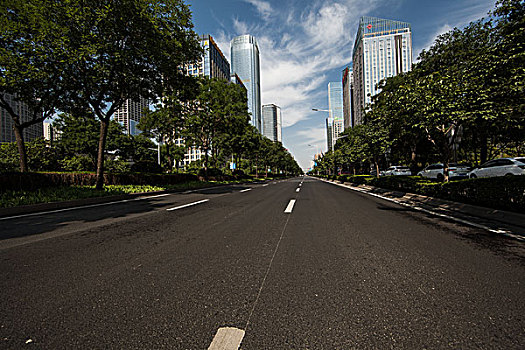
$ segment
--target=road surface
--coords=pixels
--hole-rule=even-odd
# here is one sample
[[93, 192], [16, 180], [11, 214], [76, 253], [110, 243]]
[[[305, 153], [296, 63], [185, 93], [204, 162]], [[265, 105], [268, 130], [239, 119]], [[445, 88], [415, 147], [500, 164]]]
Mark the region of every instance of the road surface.
[[383, 349], [387, 348], [520, 349], [525, 342], [525, 243], [438, 218], [383, 200], [307, 177], [264, 184], [238, 185], [178, 194], [170, 194], [90, 207], [0, 219], [0, 308], [0, 349], [38, 348], [43, 349], [238, 349], [290, 349]]

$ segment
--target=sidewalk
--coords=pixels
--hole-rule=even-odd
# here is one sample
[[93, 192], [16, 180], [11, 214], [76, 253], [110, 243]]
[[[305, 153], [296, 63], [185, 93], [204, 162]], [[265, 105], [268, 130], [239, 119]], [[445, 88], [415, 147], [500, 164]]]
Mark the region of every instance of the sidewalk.
[[[399, 204], [411, 207], [428, 213], [450, 218], [474, 226], [490, 230], [495, 233], [504, 233], [511, 232], [521, 237], [525, 238], [525, 214], [495, 209], [456, 202], [410, 193], [389, 190], [367, 185], [358, 185], [346, 182], [322, 179], [323, 181], [340, 185], [353, 190], [389, 199]], [[500, 229], [488, 229], [493, 227], [497, 227]]]

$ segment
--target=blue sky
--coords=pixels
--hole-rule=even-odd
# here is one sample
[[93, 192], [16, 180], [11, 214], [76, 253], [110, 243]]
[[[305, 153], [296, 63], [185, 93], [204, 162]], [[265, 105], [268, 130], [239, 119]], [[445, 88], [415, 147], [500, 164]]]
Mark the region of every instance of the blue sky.
[[274, 103], [281, 106], [283, 118], [283, 144], [292, 154], [303, 169], [308, 168], [317, 148], [326, 152], [325, 112], [313, 112], [312, 108], [327, 109], [328, 103], [327, 86], [330, 81], [341, 81], [341, 70], [351, 62], [351, 55], [359, 18], [365, 15], [410, 22], [412, 27], [413, 55], [415, 60], [421, 50], [430, 46], [437, 35], [456, 27], [462, 27], [472, 21], [485, 16], [494, 8], [494, 0], [289, 0], [186, 0], [192, 9], [195, 31], [199, 34], [209, 34], [213, 36], [226, 57], [230, 57], [229, 41], [237, 35], [250, 34], [256, 37], [260, 48], [262, 104]]

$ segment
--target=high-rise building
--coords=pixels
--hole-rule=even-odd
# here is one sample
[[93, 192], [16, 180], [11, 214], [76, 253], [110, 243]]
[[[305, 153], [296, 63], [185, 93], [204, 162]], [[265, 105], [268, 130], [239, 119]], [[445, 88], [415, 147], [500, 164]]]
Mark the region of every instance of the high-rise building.
[[43, 125], [43, 136], [45, 140], [52, 142], [59, 140], [61, 135], [61, 131], [60, 131], [50, 122], [44, 122]]
[[282, 142], [282, 121], [281, 108], [274, 104], [268, 104], [262, 106], [262, 134], [266, 137], [275, 142], [277, 141]]
[[342, 73], [342, 79], [343, 101], [343, 109], [344, 129], [350, 128], [354, 126], [353, 115], [352, 101], [353, 83], [353, 72], [350, 67], [346, 67]]
[[[186, 71], [188, 75], [222, 79], [226, 81], [231, 81], [235, 79], [231, 77], [230, 68], [230, 64], [211, 35], [207, 34], [200, 36], [201, 41], [201, 45], [204, 50], [204, 53], [199, 62], [188, 64], [185, 67]], [[194, 161], [199, 160], [203, 157], [204, 153], [198, 147], [189, 147], [184, 156], [183, 165], [185, 166]], [[185, 143], [183, 139], [176, 139], [176, 146], [184, 146]]]
[[142, 117], [144, 116], [149, 107], [149, 104], [147, 99], [140, 97], [138, 101], [130, 99], [127, 99], [118, 110], [115, 111], [114, 119], [121, 124], [124, 128], [126, 134], [131, 135], [138, 135], [141, 131], [136, 127]]
[[353, 51], [353, 76], [354, 82], [353, 103], [354, 121], [355, 125], [363, 123], [364, 110], [371, 101], [371, 97], [377, 93], [376, 84], [384, 78], [393, 76], [410, 71], [412, 66], [412, 50], [411, 27], [409, 23], [372, 17], [362, 17], [360, 20]]
[[333, 119], [329, 117], [330, 118], [326, 118], [326, 126], [327, 144], [327, 151], [329, 151], [333, 149]]
[[[13, 128], [13, 120], [10, 114], [4, 108], [0, 108], [0, 142], [15, 142], [16, 140]], [[20, 121], [23, 123], [32, 120], [33, 116], [27, 105], [16, 100], [12, 94], [3, 94], [3, 97], [13, 110], [20, 116]], [[23, 133], [24, 141], [31, 141], [37, 138], [43, 137], [43, 122], [39, 122], [23, 129]]]
[[205, 76], [211, 78], [217, 78], [230, 81], [230, 64], [210, 34], [206, 34], [199, 37], [201, 40], [201, 45], [204, 51], [203, 55], [199, 61], [194, 63], [188, 64], [185, 67], [187, 74], [193, 76]]
[[257, 129], [260, 133], [262, 130], [261, 111], [260, 72], [259, 49], [256, 39], [250, 35], [243, 35], [233, 38], [230, 43], [231, 49], [231, 72], [238, 75], [247, 89], [248, 97], [248, 108], [251, 115], [251, 122]]
[[331, 121], [331, 144], [329, 145], [329, 149], [333, 149], [338, 138], [339, 138], [339, 134], [343, 132], [344, 128], [343, 113], [343, 99], [342, 82], [329, 82], [328, 85], [328, 96], [329, 114], [329, 118]]
[[334, 119], [343, 119], [343, 103], [342, 86], [342, 82], [328, 82], [328, 92], [329, 116]]

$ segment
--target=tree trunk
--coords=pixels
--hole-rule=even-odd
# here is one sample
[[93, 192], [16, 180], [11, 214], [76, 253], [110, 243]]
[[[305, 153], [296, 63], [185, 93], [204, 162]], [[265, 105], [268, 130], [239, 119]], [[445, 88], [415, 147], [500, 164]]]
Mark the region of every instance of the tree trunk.
[[109, 124], [109, 119], [101, 118], [100, 121], [100, 129], [99, 146], [97, 158], [97, 166], [96, 189], [102, 191], [104, 183], [104, 164], [105, 148], [108, 130]]
[[488, 149], [487, 140], [487, 136], [485, 135], [481, 135], [480, 140], [481, 144], [480, 145], [480, 165], [486, 162], [487, 161]]
[[256, 156], [256, 165], [255, 163], [256, 171], [256, 178], [260, 177], [259, 176], [258, 171], [258, 156]]
[[23, 130], [20, 125], [14, 124], [13, 127], [15, 135], [19, 156], [20, 171], [22, 172], [26, 172], [28, 171], [27, 162], [27, 157], [24, 139], [23, 132]]
[[166, 144], [166, 152], [169, 164], [168, 169], [171, 173], [171, 171], [173, 167], [173, 160], [170, 151], [169, 143], [167, 141]]
[[380, 177], [379, 166], [378, 161], [376, 160], [374, 160], [374, 162], [376, 170], [376, 178], [379, 178]]

